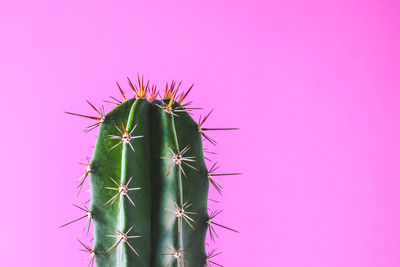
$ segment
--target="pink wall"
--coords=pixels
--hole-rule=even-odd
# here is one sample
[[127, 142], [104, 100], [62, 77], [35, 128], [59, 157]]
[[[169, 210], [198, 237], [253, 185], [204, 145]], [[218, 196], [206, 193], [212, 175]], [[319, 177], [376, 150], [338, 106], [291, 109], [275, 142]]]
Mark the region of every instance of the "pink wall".
[[242, 231], [239, 235], [221, 230], [217, 246], [222, 253], [217, 261], [225, 266], [321, 267], [349, 266], [353, 267], [400, 266], [400, 140], [400, 52], [400, 5], [398, 1], [382, 0], [311, 1], [299, 0], [269, 1], [122, 1], [0, 1], [0, 90], [2, 122], [0, 137], [2, 187], [0, 213], [0, 257], [2, 266], [55, 266], [59, 267], [87, 266], [76, 240], [83, 237], [81, 222], [61, 231], [57, 226], [81, 214], [70, 204], [88, 200], [88, 193], [76, 199], [76, 180], [84, 170], [78, 161], [92, 154], [94, 135], [80, 132], [89, 123], [85, 120], [64, 115], [63, 110], [85, 113], [93, 113], [83, 100], [88, 99], [99, 105], [110, 95], [118, 96], [115, 81], [119, 82], [127, 89], [125, 77], [141, 73], [161, 85], [173, 78], [184, 81], [186, 87], [194, 81], [195, 87], [190, 97], [205, 112], [215, 109], [208, 126], [236, 126], [241, 128], [240, 132], [212, 134], [219, 142], [217, 160], [221, 163], [223, 171], [242, 171], [244, 176], [223, 178], [224, 196], [220, 199], [213, 190], [211, 196], [221, 201], [213, 207], [224, 209], [219, 221]]

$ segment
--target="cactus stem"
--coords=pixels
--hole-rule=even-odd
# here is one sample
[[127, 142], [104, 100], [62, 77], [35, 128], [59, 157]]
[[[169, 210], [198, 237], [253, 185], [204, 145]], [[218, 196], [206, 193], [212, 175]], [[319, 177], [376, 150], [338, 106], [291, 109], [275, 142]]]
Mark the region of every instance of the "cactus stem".
[[86, 245], [78, 239], [78, 241], [84, 248], [84, 250], [82, 249], [79, 250], [90, 253], [89, 257], [90, 259], [88, 267], [92, 267], [94, 266], [94, 262], [96, 255], [96, 254], [93, 249], [92, 249], [88, 246]]
[[122, 121], [121, 122], [123, 130], [122, 132], [116, 125], [114, 125], [117, 130], [122, 134], [122, 136], [110, 135], [109, 135], [105, 138], [110, 139], [118, 139], [122, 140], [110, 148], [107, 152], [111, 151], [113, 149], [119, 145], [122, 144], [128, 144], [131, 148], [133, 152], [135, 151], [131, 143], [132, 138], [133, 139], [145, 137], [143, 135], [141, 136], [132, 136], [133, 131], [134, 131], [137, 126], [136, 124], [129, 133], [127, 131]]
[[[107, 206], [107, 204], [109, 209], [113, 204], [114, 204], [118, 197], [123, 198], [121, 197], [126, 196], [133, 206], [136, 207], [135, 203], [132, 200], [128, 194], [130, 190], [131, 191], [139, 190], [141, 189], [140, 187], [134, 188], [130, 188], [128, 187], [133, 177], [131, 177], [128, 181], [126, 185], [122, 184], [118, 184], [112, 177], [108, 177], [118, 186], [118, 188], [104, 187], [106, 189], [110, 190], [114, 190], [119, 191], [113, 197], [104, 204], [104, 206]], [[117, 210], [120, 210], [122, 202], [121, 200], [119, 203], [119, 209]]]
[[83, 219], [86, 218], [88, 219], [84, 226], [83, 231], [86, 229], [87, 229], [87, 234], [88, 234], [90, 229], [91, 223], [93, 216], [92, 212], [84, 205], [84, 207], [80, 207], [74, 204], [72, 205], [79, 209], [80, 209], [86, 213], [85, 215], [76, 219], [61, 226], [59, 227], [61, 228], [69, 225], [73, 223]]
[[183, 258], [183, 257], [186, 252], [182, 249], [174, 250], [170, 248], [168, 248], [171, 252], [172, 253], [161, 254], [164, 255], [168, 255], [172, 256], [172, 258], [169, 262], [166, 267], [169, 267], [174, 260], [178, 261], [177, 262], [177, 267], [184, 267], [185, 262], [189, 264], [189, 262]]
[[79, 190], [78, 191], [78, 195], [79, 195], [82, 189], [84, 183], [89, 174], [92, 170], [92, 167], [89, 161], [89, 158], [87, 158], [87, 163], [80, 162], [79, 164], [86, 166], [85, 173], [81, 176], [79, 180], [81, 180], [80, 184], [78, 186]]
[[177, 154], [176, 155], [170, 147], [169, 148], [173, 155], [172, 157], [162, 157], [160, 158], [172, 160], [174, 164], [172, 166], [168, 172], [167, 175], [168, 177], [175, 165], [178, 165], [183, 174], [184, 174], [185, 178], [187, 178], [187, 176], [182, 166], [182, 164], [183, 164], [197, 171], [198, 171], [198, 169], [186, 162], [196, 162], [195, 157], [189, 156], [191, 157], [186, 157], [182, 156], [190, 149], [190, 147], [188, 144], [180, 153], [179, 150]]
[[[117, 82], [118, 94], [111, 93], [112, 97], [107, 99], [117, 105], [111, 112], [105, 115], [105, 122], [100, 127], [93, 157], [89, 163], [90, 167], [86, 180], [90, 180], [91, 195], [90, 208], [93, 214], [94, 247], [90, 246], [97, 254], [92, 264], [100, 267], [119, 266], [164, 266], [175, 267], [206, 266], [205, 260], [207, 256], [205, 242], [209, 226], [206, 222], [212, 209], [207, 213], [207, 198], [209, 190], [208, 171], [204, 158], [202, 136], [197, 129], [198, 125], [189, 114], [188, 110], [195, 109], [188, 98], [193, 86], [183, 89], [180, 82], [168, 83], [163, 99], [163, 89], [138, 75], [127, 79], [130, 88], [122, 88]], [[97, 113], [93, 113], [94, 123], [100, 123]], [[218, 226], [213, 222], [209, 224], [218, 231]], [[134, 96], [129, 96], [128, 90], [133, 90]], [[87, 190], [84, 183], [81, 191]], [[77, 184], [83, 182], [85, 174]], [[87, 220], [82, 218], [79, 224], [83, 223]], [[206, 127], [204, 122], [200, 128]], [[167, 252], [169, 256], [161, 256]], [[157, 99], [160, 94], [162, 99]], [[185, 249], [190, 246], [190, 251]]]
[[189, 203], [189, 205], [186, 201], [181, 207], [176, 203], [175, 204], [175, 210], [173, 210], [166, 208], [165, 209], [174, 213], [177, 218], [178, 218], [179, 222], [179, 227], [178, 231], [180, 232], [182, 231], [181, 226], [182, 228], [182, 217], [188, 225], [194, 230], [196, 230], [195, 229], [191, 223], [195, 223], [197, 222], [188, 215], [198, 214], [196, 213], [198, 212], [191, 212], [185, 211], [194, 203]]
[[217, 256], [221, 254], [223, 252], [216, 253], [216, 249], [214, 249], [210, 251], [207, 255], [206, 260], [205, 258], [206, 265], [207, 267], [211, 267], [211, 264], [213, 264], [217, 266], [223, 267], [223, 265], [221, 265], [211, 260], [212, 258]]
[[128, 231], [125, 233], [119, 231], [115, 232], [111, 230], [107, 229], [107, 231], [108, 231], [114, 234], [115, 235], [108, 235], [106, 236], [111, 237], [118, 238], [118, 241], [115, 242], [112, 247], [111, 247], [104, 253], [110, 255], [113, 253], [120, 243], [122, 243], [123, 247], [126, 244], [139, 258], [140, 256], [138, 252], [137, 252], [129, 242], [129, 238], [130, 239], [140, 238], [142, 236], [130, 236], [128, 235], [130, 231], [131, 231], [133, 227], [130, 227]]
[[221, 213], [222, 211], [214, 211], [209, 215], [209, 219], [205, 222], [208, 226], [208, 228], [211, 240], [214, 242], [215, 242], [215, 237], [219, 238], [213, 226], [214, 225], [234, 232], [239, 233], [238, 231], [220, 224], [213, 221], [215, 217]]

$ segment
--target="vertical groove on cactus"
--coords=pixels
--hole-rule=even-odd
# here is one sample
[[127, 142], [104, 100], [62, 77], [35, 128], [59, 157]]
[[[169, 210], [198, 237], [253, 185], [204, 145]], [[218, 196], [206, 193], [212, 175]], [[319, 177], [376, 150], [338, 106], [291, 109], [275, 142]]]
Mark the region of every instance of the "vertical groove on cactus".
[[98, 113], [99, 117], [95, 117], [66, 112], [70, 114], [96, 120], [95, 124], [89, 126], [86, 131], [99, 127], [99, 131], [92, 161], [84, 164], [87, 168], [79, 185], [79, 193], [87, 177], [89, 177], [91, 192], [90, 209], [84, 206], [85, 215], [63, 226], [88, 217], [85, 227], [89, 227], [92, 220], [94, 227], [94, 245], [93, 249], [79, 241], [91, 257], [89, 266], [95, 263], [97, 267], [126, 267], [130, 266], [147, 267], [159, 267], [208, 266], [212, 264], [220, 266], [211, 259], [218, 255], [214, 250], [206, 254], [205, 241], [207, 230], [213, 242], [216, 235], [213, 225], [237, 231], [214, 222], [214, 218], [219, 212], [208, 213], [207, 206], [209, 183], [221, 194], [221, 186], [213, 180], [212, 176], [235, 175], [240, 173], [215, 174], [215, 163], [209, 171], [206, 167], [202, 139], [203, 137], [214, 145], [217, 143], [203, 132], [209, 130], [232, 130], [237, 128], [204, 128], [203, 125], [211, 112], [197, 124], [189, 114], [187, 104], [182, 104], [193, 85], [187, 91], [177, 95], [181, 82], [177, 86], [174, 81], [164, 89], [164, 100], [155, 100], [159, 94], [154, 85], [150, 86], [138, 77], [138, 85], [134, 85], [128, 78], [128, 82], [137, 97], [129, 100], [117, 82], [123, 101], [111, 97], [117, 106], [107, 114], [101, 109], [97, 109], [89, 102], [90, 106]]

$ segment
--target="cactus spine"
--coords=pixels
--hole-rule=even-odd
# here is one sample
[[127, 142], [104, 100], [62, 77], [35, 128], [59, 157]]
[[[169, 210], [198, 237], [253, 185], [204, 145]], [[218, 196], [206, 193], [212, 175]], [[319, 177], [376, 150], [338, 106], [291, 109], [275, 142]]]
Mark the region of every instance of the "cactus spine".
[[118, 106], [107, 114], [96, 109], [101, 117], [89, 117], [98, 121], [95, 125], [89, 126], [88, 131], [99, 125], [99, 130], [93, 158], [87, 168], [79, 188], [89, 176], [91, 193], [90, 208], [83, 208], [87, 213], [89, 228], [92, 219], [94, 227], [94, 249], [81, 243], [91, 255], [91, 266], [95, 263], [97, 267], [130, 266], [146, 267], [154, 266], [158, 267], [209, 266], [213, 263], [210, 259], [216, 255], [214, 250], [207, 255], [205, 249], [205, 239], [207, 230], [213, 235], [212, 220], [216, 213], [208, 214], [207, 205], [209, 182], [220, 192], [220, 188], [211, 177], [213, 173], [208, 171], [204, 160], [202, 136], [209, 140], [201, 127], [204, 120], [198, 124], [190, 116], [182, 103], [190, 89], [176, 100], [178, 86], [175, 90], [175, 82], [166, 88], [163, 100], [156, 100], [158, 93], [155, 87], [150, 88], [138, 79], [138, 85], [134, 85], [128, 80], [137, 97], [128, 100], [124, 91], [118, 86], [124, 101], [118, 101]]

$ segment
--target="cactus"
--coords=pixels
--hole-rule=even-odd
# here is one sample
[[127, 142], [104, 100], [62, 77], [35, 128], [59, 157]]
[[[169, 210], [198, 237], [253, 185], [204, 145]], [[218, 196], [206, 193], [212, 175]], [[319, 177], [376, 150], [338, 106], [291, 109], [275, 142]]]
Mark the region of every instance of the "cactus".
[[91, 257], [89, 264], [99, 267], [126, 266], [172, 266], [182, 267], [186, 265], [195, 267], [217, 265], [212, 258], [219, 254], [214, 250], [207, 254], [205, 247], [206, 235], [208, 231], [213, 242], [216, 234], [213, 225], [236, 231], [213, 221], [218, 211], [208, 214], [207, 205], [209, 183], [221, 194], [221, 187], [215, 180], [215, 176], [234, 175], [239, 173], [216, 174], [216, 163], [209, 171], [206, 167], [202, 141], [203, 138], [215, 145], [215, 141], [204, 133], [209, 130], [231, 130], [235, 128], [213, 129], [202, 126], [210, 114], [197, 124], [188, 113], [191, 109], [183, 102], [193, 86], [178, 96], [179, 85], [174, 82], [166, 86], [162, 100], [156, 99], [159, 94], [155, 86], [151, 87], [138, 77], [138, 82], [135, 86], [128, 78], [128, 82], [136, 97], [129, 100], [117, 82], [123, 101], [113, 98], [117, 107], [107, 114], [101, 109], [97, 109], [88, 101], [90, 105], [100, 116], [88, 116], [67, 112], [67, 113], [93, 119], [96, 123], [88, 127], [87, 132], [99, 127], [97, 141], [92, 160], [82, 164], [87, 167], [79, 186], [79, 193], [88, 177], [90, 182], [90, 208], [75, 206], [84, 211], [85, 215], [67, 224], [87, 218], [85, 228], [88, 232], [93, 221], [94, 228], [94, 244], [93, 249], [79, 241]]

